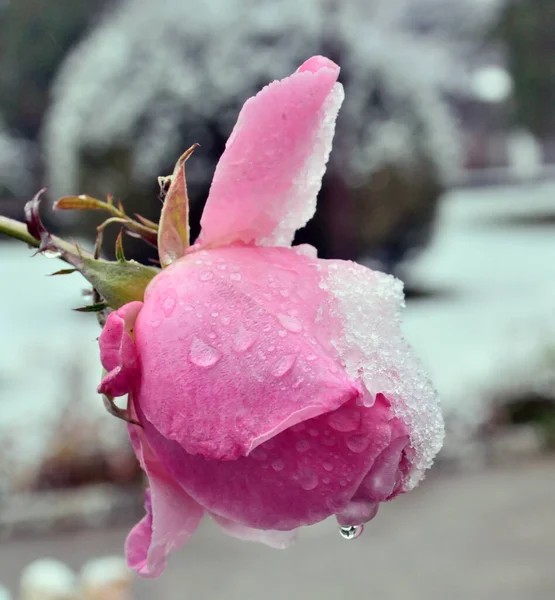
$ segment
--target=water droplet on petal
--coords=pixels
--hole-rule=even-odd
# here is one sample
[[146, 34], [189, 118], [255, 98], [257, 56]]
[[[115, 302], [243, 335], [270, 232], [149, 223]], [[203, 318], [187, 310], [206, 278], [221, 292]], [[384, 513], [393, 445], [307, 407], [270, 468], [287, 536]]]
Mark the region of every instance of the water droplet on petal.
[[244, 352], [248, 350], [254, 343], [258, 335], [254, 332], [241, 328], [237, 334], [234, 341], [233, 348], [236, 352]]
[[362, 453], [369, 446], [370, 440], [368, 435], [351, 435], [346, 438], [346, 444], [349, 449], [350, 450], [355, 453]]
[[285, 329], [294, 333], [298, 333], [298, 332], [302, 331], [302, 325], [300, 321], [295, 317], [290, 315], [286, 315], [279, 313], [277, 317], [280, 323]]
[[317, 486], [319, 482], [318, 476], [312, 471], [308, 469], [303, 469], [300, 475], [300, 484], [303, 489], [307, 491], [314, 490]]
[[213, 274], [212, 272], [207, 270], [208, 271], [204, 271], [200, 274], [199, 279], [202, 281], [208, 281], [212, 279], [213, 278]]
[[330, 426], [337, 431], [342, 432], [348, 432], [357, 430], [359, 428], [361, 420], [361, 411], [347, 407], [342, 407], [330, 414], [328, 418], [328, 422]]
[[281, 289], [280, 292], [280, 294], [284, 297], [289, 297], [290, 293], [289, 294], [289, 290], [285, 289]]
[[231, 273], [229, 277], [231, 280], [236, 281], [240, 281], [241, 279], [241, 275], [238, 273]]
[[292, 387], [295, 389], [298, 389], [303, 383], [304, 382], [304, 378], [301, 376], [297, 378], [297, 380], [293, 383]]
[[308, 451], [309, 450], [311, 446], [309, 441], [304, 439], [303, 439], [296, 441], [296, 448], [299, 453], [303, 453]]
[[314, 354], [310, 354], [306, 356], [306, 360], [310, 362], [311, 362], [317, 359], [317, 356]]
[[284, 461], [280, 459], [277, 459], [273, 461], [271, 467], [277, 472], [281, 471], [283, 470], [285, 466]]
[[296, 359], [296, 355], [285, 355], [278, 360], [274, 365], [272, 371], [272, 375], [276, 377], [281, 377], [287, 374], [292, 369]]
[[321, 439], [321, 440], [324, 445], [328, 447], [333, 447], [337, 442], [335, 437], [325, 437]]
[[152, 328], [156, 328], [159, 327], [160, 323], [160, 320], [156, 319], [158, 320], [153, 320], [151, 323]]
[[283, 338], [287, 336], [287, 332], [284, 330], [280, 330], [278, 333], [279, 337], [282, 337]]
[[364, 525], [356, 525], [352, 526], [348, 526], [339, 528], [340, 535], [345, 539], [350, 540], [358, 538], [362, 534], [364, 529]]
[[231, 321], [231, 318], [227, 315], [223, 315], [220, 319], [223, 325], [229, 325]]
[[174, 298], [170, 297], [169, 297], [164, 300], [163, 305], [163, 311], [166, 317], [169, 317], [172, 313], [175, 307], [176, 302]]
[[196, 337], [193, 340], [189, 353], [189, 360], [194, 364], [201, 367], [210, 367], [216, 364], [220, 359], [223, 353]]
[[323, 465], [322, 465], [325, 470], [329, 472], [333, 471], [333, 467], [334, 468], [332, 464], [327, 462], [324, 462]]

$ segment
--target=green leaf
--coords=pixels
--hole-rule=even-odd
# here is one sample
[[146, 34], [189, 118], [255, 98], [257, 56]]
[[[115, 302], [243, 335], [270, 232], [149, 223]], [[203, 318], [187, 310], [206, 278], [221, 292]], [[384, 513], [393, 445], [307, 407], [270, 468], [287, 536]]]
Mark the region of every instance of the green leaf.
[[189, 246], [188, 200], [184, 164], [198, 145], [196, 143], [180, 157], [175, 166], [173, 174], [170, 178], [160, 178], [159, 181], [163, 194], [167, 188], [158, 230], [158, 249], [161, 266], [166, 267], [176, 260], [182, 257]]

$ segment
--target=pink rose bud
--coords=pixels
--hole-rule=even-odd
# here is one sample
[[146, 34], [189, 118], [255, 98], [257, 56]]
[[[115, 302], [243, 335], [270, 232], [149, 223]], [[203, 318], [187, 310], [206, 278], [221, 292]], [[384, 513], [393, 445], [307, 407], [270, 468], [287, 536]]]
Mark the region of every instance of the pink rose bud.
[[128, 564], [142, 576], [157, 577], [164, 570], [168, 554], [189, 539], [206, 513], [231, 535], [283, 548], [294, 542], [298, 529], [335, 515], [345, 537], [357, 537], [361, 525], [376, 516], [379, 504], [413, 488], [422, 478], [442, 444], [443, 422], [434, 390], [400, 332], [400, 312], [403, 303], [402, 284], [392, 277], [347, 261], [319, 260], [311, 247], [291, 247], [294, 233], [311, 218], [331, 147], [336, 116], [343, 98], [338, 66], [323, 57], [313, 57], [286, 79], [271, 84], [245, 103], [216, 172], [202, 220], [200, 240], [151, 280], [142, 302], [131, 302], [110, 315], [100, 338], [102, 363], [108, 372], [98, 389], [109, 396], [130, 395], [130, 414], [142, 424], [128, 426], [134, 449], [150, 481], [145, 517], [130, 533], [126, 546]]

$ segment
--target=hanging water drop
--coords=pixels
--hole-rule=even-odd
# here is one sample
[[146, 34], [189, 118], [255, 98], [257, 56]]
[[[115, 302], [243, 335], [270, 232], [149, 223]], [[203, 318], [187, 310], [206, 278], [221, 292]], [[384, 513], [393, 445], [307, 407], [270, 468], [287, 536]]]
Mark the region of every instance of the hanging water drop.
[[351, 540], [357, 538], [362, 534], [364, 529], [364, 525], [360, 524], [362, 525], [357, 525], [341, 527], [339, 528], [339, 532], [342, 537], [347, 540]]

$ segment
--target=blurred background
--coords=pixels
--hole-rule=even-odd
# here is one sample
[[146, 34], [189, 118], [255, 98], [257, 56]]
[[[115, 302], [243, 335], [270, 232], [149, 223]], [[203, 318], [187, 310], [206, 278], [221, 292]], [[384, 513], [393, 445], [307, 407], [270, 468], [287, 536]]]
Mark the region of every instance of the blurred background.
[[[5, 238], [0, 238], [0, 581], [20, 600], [73, 598], [74, 571], [81, 569], [82, 597], [107, 599], [291, 599], [382, 598], [544, 600], [555, 598], [555, 460], [555, 66], [555, 0], [140, 0], [0, 0], [0, 214], [21, 218], [24, 201], [46, 184], [51, 201], [64, 194], [115, 195], [129, 211], [156, 220], [161, 209], [156, 176], [169, 174], [177, 157], [195, 141], [202, 145], [187, 164], [193, 233], [198, 232], [198, 222], [217, 160], [245, 99], [271, 80], [286, 76], [312, 54], [325, 54], [340, 64], [346, 94], [316, 216], [296, 239], [317, 246], [320, 256], [352, 259], [401, 277], [406, 283], [405, 333], [426, 365], [441, 395], [449, 434], [437, 464], [418, 490], [385, 506], [357, 542], [342, 541], [333, 522], [310, 528], [295, 549], [282, 553], [229, 539], [206, 523], [186, 549], [172, 559], [166, 575], [157, 582], [133, 582], [118, 563], [129, 526], [142, 515], [142, 480], [122, 423], [105, 414], [95, 390], [100, 377], [96, 339], [100, 330], [94, 317], [70, 311], [83, 303], [85, 283], [78, 275], [48, 278], [60, 266]], [[60, 215], [45, 211], [44, 219], [53, 230], [92, 246], [98, 222], [90, 214]], [[131, 238], [125, 240], [127, 256], [146, 262], [155, 257], [149, 247]], [[113, 247], [116, 231], [106, 233], [106, 255]], [[62, 560], [28, 567], [28, 563], [46, 557]]]

